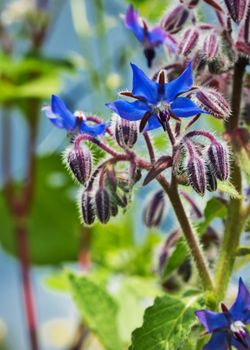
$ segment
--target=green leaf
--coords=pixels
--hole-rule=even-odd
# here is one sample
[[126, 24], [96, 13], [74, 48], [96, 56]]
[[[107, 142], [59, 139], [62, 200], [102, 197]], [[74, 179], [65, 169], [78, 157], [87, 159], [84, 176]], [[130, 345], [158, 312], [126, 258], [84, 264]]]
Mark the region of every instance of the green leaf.
[[218, 190], [227, 194], [231, 197], [234, 198], [238, 199], [242, 199], [243, 197], [236, 189], [233, 184], [228, 181], [218, 181]]
[[154, 305], [145, 310], [143, 325], [132, 333], [132, 344], [129, 350], [140, 350], [144, 349], [151, 350], [185, 350], [185, 343], [196, 320], [194, 312], [197, 310], [197, 297], [193, 297], [192, 299], [187, 299], [186, 303], [178, 299], [168, 295], [156, 298]]
[[241, 256], [250, 255], [250, 247], [248, 246], [241, 246], [237, 249], [236, 254], [236, 256]]
[[118, 333], [117, 320], [117, 313], [118, 309], [115, 301], [104, 289], [88, 279], [87, 277], [81, 277], [77, 276], [72, 273], [68, 273], [68, 277], [71, 293], [84, 321], [92, 332], [96, 335], [99, 340], [104, 346], [106, 350], [122, 350], [123, 346]]
[[227, 213], [227, 210], [225, 204], [219, 199], [215, 197], [214, 197], [207, 202], [204, 212], [204, 220], [197, 225], [197, 229], [198, 233], [203, 234], [206, 229], [212, 221], [213, 219], [217, 218], [221, 218], [221, 219], [225, 217]]
[[186, 243], [183, 237], [181, 237], [178, 241], [174, 250], [172, 254], [168, 258], [165, 266], [164, 267], [163, 275], [162, 276], [163, 280], [167, 279], [172, 273], [175, 270], [184, 262], [187, 257], [189, 253], [189, 251]]
[[141, 16], [145, 16], [147, 19], [152, 20], [157, 20], [164, 12], [167, 8], [168, 2], [168, 0], [153, 0], [155, 1], [149, 0], [128, 0], [129, 3], [133, 5], [136, 9], [139, 9], [140, 13]]

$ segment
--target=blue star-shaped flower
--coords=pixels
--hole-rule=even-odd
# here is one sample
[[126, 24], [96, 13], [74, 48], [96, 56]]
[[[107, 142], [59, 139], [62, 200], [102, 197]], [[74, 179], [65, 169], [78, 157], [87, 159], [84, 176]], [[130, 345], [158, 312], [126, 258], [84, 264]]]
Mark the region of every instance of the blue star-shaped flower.
[[142, 131], [146, 125], [146, 130], [149, 130], [157, 128], [161, 126], [164, 128], [170, 117], [190, 117], [202, 113], [206, 113], [192, 102], [189, 98], [178, 96], [182, 93], [189, 91], [193, 87], [192, 70], [191, 62], [182, 74], [176, 79], [165, 84], [164, 71], [159, 74], [159, 82], [153, 81], [146, 76], [143, 71], [133, 64], [131, 64], [133, 72], [133, 87], [132, 92], [124, 92], [120, 94], [137, 99], [133, 102], [117, 100], [106, 105], [121, 117], [131, 121], [141, 120], [140, 130]]
[[207, 310], [200, 310], [195, 313], [201, 323], [206, 329], [208, 333], [212, 333], [212, 336], [208, 343], [204, 346], [203, 350], [226, 350], [231, 349], [232, 346], [239, 350], [250, 350], [250, 336], [248, 331], [246, 325], [250, 323], [250, 293], [240, 277], [239, 284], [238, 294], [235, 302], [228, 311], [227, 307], [222, 303], [222, 312], [218, 313]]
[[147, 24], [144, 20], [140, 20], [138, 11], [135, 10], [131, 4], [127, 11], [125, 18], [125, 24], [127, 28], [131, 30], [137, 39], [143, 44], [144, 48], [144, 52], [148, 62], [148, 66], [150, 67], [154, 58], [155, 54], [155, 48], [165, 43], [169, 50], [176, 53], [176, 48], [177, 44], [176, 40], [168, 33], [158, 26], [151, 28], [149, 28]]
[[74, 114], [69, 111], [66, 106], [63, 100], [59, 96], [52, 95], [51, 102], [51, 106], [47, 106], [43, 107], [44, 112], [45, 110], [46, 115], [49, 119], [56, 127], [64, 129], [71, 133], [77, 132], [89, 134], [91, 136], [95, 137], [99, 135], [104, 134], [106, 129], [106, 124], [88, 125], [86, 121], [85, 117], [82, 112], [77, 112]]

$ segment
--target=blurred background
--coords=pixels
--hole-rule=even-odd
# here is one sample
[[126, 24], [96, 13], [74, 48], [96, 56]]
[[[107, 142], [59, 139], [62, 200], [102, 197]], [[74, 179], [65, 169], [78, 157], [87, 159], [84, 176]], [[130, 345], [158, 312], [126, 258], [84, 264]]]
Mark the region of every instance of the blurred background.
[[[78, 187], [65, 170], [61, 155], [69, 141], [64, 130], [55, 129], [41, 111], [42, 106], [50, 103], [51, 93], [60, 95], [71, 110], [82, 110], [100, 115], [105, 121], [109, 121], [109, 113], [103, 104], [114, 98], [116, 91], [130, 86], [130, 61], [146, 66], [136, 40], [124, 27], [121, 15], [125, 13], [128, 3], [124, 0], [0, 0], [0, 202], [0, 349], [19, 350], [40, 349], [49, 350], [76, 349], [79, 330], [79, 317], [71, 299], [65, 291], [62, 270], [68, 268], [88, 270], [94, 266], [100, 280], [109, 276], [111, 290], [115, 287], [121, 275], [132, 276], [133, 285], [145, 290], [144, 279], [148, 280], [153, 277], [152, 262], [161, 237], [159, 232], [146, 232], [141, 220], [142, 202], [150, 189], [139, 191], [137, 204], [126, 215], [121, 215], [108, 226], [97, 225], [90, 230], [81, 226], [76, 201]], [[145, 302], [125, 333], [128, 340], [132, 330], [141, 320], [143, 310], [148, 301], [145, 297]], [[159, 15], [148, 1], [141, 1], [143, 15], [154, 17]], [[100, 349], [95, 340], [90, 339], [86, 349]], [[170, 229], [172, 220], [169, 213], [165, 223]], [[152, 298], [155, 293], [150, 289], [148, 297]]]

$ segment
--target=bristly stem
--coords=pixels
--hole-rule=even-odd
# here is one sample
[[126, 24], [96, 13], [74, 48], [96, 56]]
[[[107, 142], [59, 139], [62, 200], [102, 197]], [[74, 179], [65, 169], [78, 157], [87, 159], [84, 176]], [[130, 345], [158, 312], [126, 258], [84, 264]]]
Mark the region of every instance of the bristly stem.
[[[242, 199], [234, 198], [229, 200], [228, 211], [225, 227], [224, 235], [216, 271], [216, 288], [218, 301], [223, 299], [232, 273], [235, 260], [235, 254], [239, 244], [240, 238], [244, 225], [244, 215], [242, 215]], [[228, 133], [230, 133], [236, 129], [239, 124], [241, 100], [244, 73], [249, 60], [240, 56], [234, 67], [233, 88], [231, 101], [232, 113], [229, 119], [225, 123], [225, 128]], [[242, 193], [242, 181], [240, 169], [234, 158], [231, 167], [231, 181], [232, 183], [240, 194]]]
[[155, 154], [154, 150], [149, 134], [146, 132], [143, 133], [143, 134], [148, 150], [149, 155], [150, 157], [151, 163], [154, 163], [155, 161]]

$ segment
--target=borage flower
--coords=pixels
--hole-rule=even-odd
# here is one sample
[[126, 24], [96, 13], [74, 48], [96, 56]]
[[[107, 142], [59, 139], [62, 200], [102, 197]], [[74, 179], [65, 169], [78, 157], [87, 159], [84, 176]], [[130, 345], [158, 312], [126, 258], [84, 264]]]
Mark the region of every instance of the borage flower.
[[106, 105], [121, 117], [130, 121], [141, 120], [140, 127], [140, 132], [146, 127], [145, 131], [157, 128], [161, 126], [165, 129], [170, 117], [189, 117], [206, 112], [200, 108], [188, 98], [179, 96], [182, 93], [188, 92], [193, 87], [192, 70], [191, 62], [182, 74], [176, 79], [167, 83], [165, 81], [165, 74], [163, 70], [159, 73], [159, 82], [153, 81], [146, 76], [143, 71], [133, 64], [131, 64], [133, 72], [133, 87], [132, 92], [122, 92], [119, 94], [134, 98], [138, 101], [132, 102], [121, 100], [117, 100]]
[[248, 331], [246, 325], [250, 323], [250, 293], [240, 277], [237, 299], [229, 310], [223, 303], [222, 306], [222, 313], [218, 313], [207, 310], [200, 310], [196, 312], [196, 315], [208, 333], [212, 333], [212, 336], [209, 342], [204, 346], [203, 350], [228, 350], [232, 348], [232, 346], [239, 350], [250, 350], [250, 336]]
[[165, 44], [170, 51], [175, 52], [177, 43], [173, 36], [168, 33], [158, 26], [154, 27], [150, 29], [145, 21], [140, 19], [138, 11], [135, 10], [131, 4], [127, 11], [125, 18], [125, 23], [126, 27], [132, 31], [137, 39], [143, 44], [144, 48], [144, 53], [147, 60], [148, 66], [151, 67], [153, 60], [155, 56], [155, 48], [163, 44]]
[[59, 96], [52, 95], [51, 102], [51, 106], [46, 106], [41, 109], [45, 111], [46, 115], [49, 119], [56, 127], [60, 128], [65, 129], [70, 133], [76, 133], [74, 132], [84, 133], [88, 134], [94, 137], [105, 133], [106, 125], [104, 124], [89, 125], [86, 121], [86, 118], [83, 113], [78, 111], [73, 114], [69, 111], [64, 102]]

